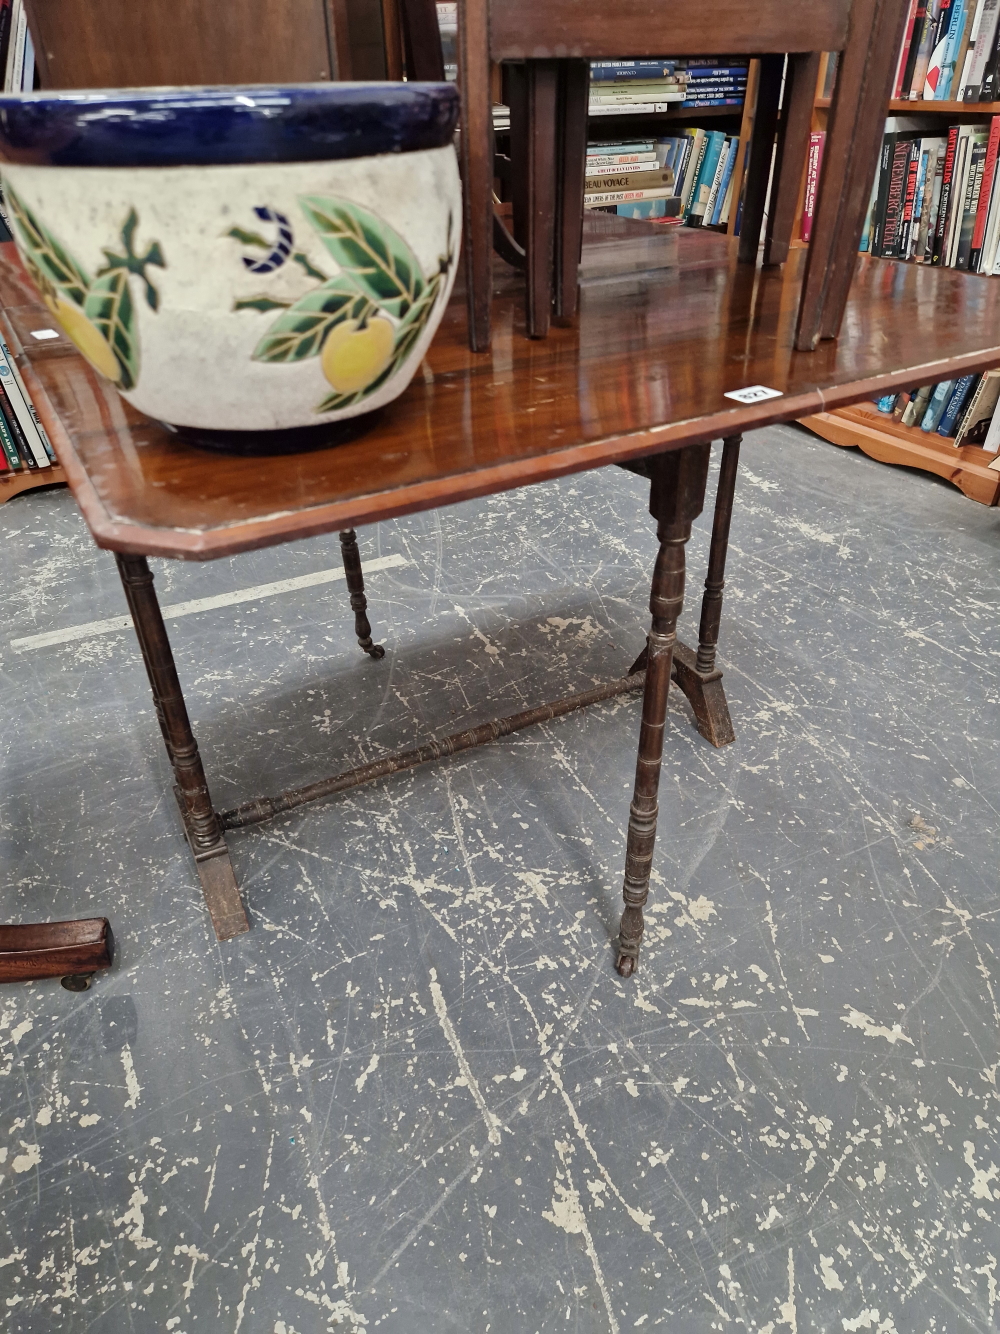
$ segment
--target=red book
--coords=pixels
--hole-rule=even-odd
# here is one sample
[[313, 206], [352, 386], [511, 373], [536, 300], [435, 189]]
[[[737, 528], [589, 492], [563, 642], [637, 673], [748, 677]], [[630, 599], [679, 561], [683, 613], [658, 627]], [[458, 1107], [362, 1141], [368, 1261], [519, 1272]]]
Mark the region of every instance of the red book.
[[810, 242], [811, 232], [815, 210], [825, 139], [825, 132], [819, 131], [810, 134], [805, 193], [802, 216], [801, 235], [803, 242]]
[[902, 88], [908, 55], [914, 32], [916, 17], [916, 11], [922, 0], [911, 0], [908, 13], [906, 27], [899, 55], [894, 83], [893, 99], [899, 99], [905, 96]]
[[987, 224], [990, 201], [998, 154], [1000, 147], [1000, 116], [992, 116], [976, 218], [973, 231], [970, 254], [969, 272], [977, 272]]

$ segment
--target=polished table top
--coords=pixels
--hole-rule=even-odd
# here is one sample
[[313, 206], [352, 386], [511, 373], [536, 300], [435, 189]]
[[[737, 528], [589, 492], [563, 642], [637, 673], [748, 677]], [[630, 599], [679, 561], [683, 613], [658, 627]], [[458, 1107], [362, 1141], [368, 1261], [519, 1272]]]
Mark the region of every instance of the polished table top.
[[[523, 336], [523, 290], [516, 274], [498, 262], [492, 350], [482, 355], [468, 352], [462, 294], [455, 295], [430, 351], [409, 389], [356, 440], [327, 449], [278, 458], [233, 459], [188, 446], [123, 402], [62, 337], [38, 343], [30, 331], [53, 324], [9, 245], [0, 246], [0, 300], [10, 342], [82, 511], [99, 546], [137, 554], [207, 559], [425, 509], [834, 408], [880, 393], [1000, 365], [1000, 284], [954, 271], [862, 257], [840, 338], [809, 354], [792, 351], [792, 335], [804, 251], [797, 251], [782, 269], [762, 270], [736, 264], [734, 242], [720, 234], [681, 229], [650, 243], [672, 246], [673, 266], [584, 284], [578, 325], [533, 342]], [[745, 407], [723, 395], [754, 384], [781, 391], [781, 396]]]

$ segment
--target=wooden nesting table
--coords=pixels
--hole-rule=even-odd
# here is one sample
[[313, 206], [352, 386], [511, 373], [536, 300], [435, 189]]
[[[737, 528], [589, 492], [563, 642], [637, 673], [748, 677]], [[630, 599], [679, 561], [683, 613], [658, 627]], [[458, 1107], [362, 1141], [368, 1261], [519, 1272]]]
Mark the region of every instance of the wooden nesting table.
[[[491, 351], [469, 353], [462, 294], [456, 294], [426, 360], [406, 393], [381, 413], [365, 436], [334, 448], [282, 458], [237, 459], [200, 452], [128, 407], [63, 338], [37, 342], [30, 333], [52, 323], [9, 246], [0, 247], [0, 300], [7, 337], [97, 545], [115, 551], [177, 782], [183, 820], [216, 932], [223, 939], [247, 929], [224, 832], [375, 777], [476, 744], [641, 685], [644, 695], [635, 787], [629, 817], [618, 971], [628, 977], [637, 962], [656, 829], [657, 795], [666, 705], [684, 584], [684, 547], [704, 500], [711, 440], [736, 438], [745, 430], [843, 406], [872, 395], [1000, 366], [1000, 286], [950, 270], [860, 258], [840, 338], [809, 354], [792, 350], [804, 252], [796, 252], [782, 270], [738, 264], [733, 241], [718, 234], [685, 229], [669, 239], [676, 247], [675, 266], [583, 286], [577, 327], [553, 329], [543, 342], [524, 337], [520, 286], [513, 271], [497, 276]], [[624, 464], [648, 477], [659, 546], [652, 578], [650, 634], [634, 674], [605, 686], [288, 793], [218, 813], [212, 804], [148, 567], [147, 556], [207, 560], [431, 508], [613, 463]], [[761, 384], [781, 395], [744, 405], [724, 394]], [[365, 630], [361, 587], [351, 601]]]

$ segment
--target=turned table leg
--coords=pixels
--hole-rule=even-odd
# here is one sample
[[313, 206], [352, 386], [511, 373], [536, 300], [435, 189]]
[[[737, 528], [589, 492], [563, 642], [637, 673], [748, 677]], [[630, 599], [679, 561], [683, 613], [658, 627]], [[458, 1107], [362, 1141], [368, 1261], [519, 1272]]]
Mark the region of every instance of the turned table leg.
[[177, 782], [177, 793], [189, 844], [194, 855], [205, 899], [218, 940], [228, 939], [249, 929], [224, 836], [211, 800], [198, 747], [192, 731], [164, 622], [146, 557], [114, 553], [151, 686], [158, 721]]
[[711, 445], [693, 445], [655, 458], [651, 470], [650, 512], [657, 521], [659, 548], [653, 575], [650, 602], [652, 621], [647, 640], [647, 659], [642, 718], [633, 797], [630, 808], [623, 893], [625, 905], [620, 926], [616, 967], [620, 975], [628, 978], [636, 969], [644, 926], [642, 910], [647, 898], [658, 814], [657, 799], [668, 694], [676, 635], [676, 627], [683, 603], [685, 564], [685, 545], [690, 536], [692, 523], [703, 507]]
[[384, 647], [373, 643], [370, 624], [367, 615], [367, 601], [365, 596], [363, 573], [355, 530], [351, 529], [340, 533], [340, 540], [342, 557], [350, 599], [350, 604], [355, 616], [355, 630], [360, 648], [374, 659], [381, 659], [385, 653]]

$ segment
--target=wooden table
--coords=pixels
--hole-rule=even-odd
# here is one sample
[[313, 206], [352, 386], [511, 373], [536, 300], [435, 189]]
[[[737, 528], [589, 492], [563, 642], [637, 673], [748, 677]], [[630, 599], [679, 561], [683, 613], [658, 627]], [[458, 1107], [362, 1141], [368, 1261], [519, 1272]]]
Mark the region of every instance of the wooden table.
[[[804, 252], [796, 252], [782, 270], [737, 264], [733, 241], [714, 233], [685, 229], [675, 236], [677, 266], [583, 287], [579, 323], [535, 342], [524, 337], [519, 284], [513, 272], [498, 276], [491, 351], [477, 356], [468, 351], [463, 294], [457, 293], [427, 358], [406, 394], [382, 412], [367, 435], [334, 448], [282, 458], [236, 459], [200, 452], [134, 411], [60, 338], [38, 343], [29, 334], [52, 323], [8, 246], [0, 256], [0, 296], [9, 340], [95, 541], [116, 553], [175, 775], [182, 816], [217, 933], [222, 939], [248, 929], [223, 832], [307, 800], [474, 744], [643, 684], [643, 717], [629, 826], [618, 971], [628, 977], [637, 961], [656, 827], [658, 782], [668, 687], [684, 580], [684, 545], [703, 503], [710, 442], [770, 423], [790, 420], [887, 392], [1000, 365], [1000, 285], [949, 270], [861, 258], [840, 338], [806, 354], [792, 350]], [[147, 563], [147, 555], [206, 560], [456, 502], [612, 463], [628, 463], [649, 477], [659, 545], [653, 576], [645, 671], [593, 692], [496, 722], [274, 799], [256, 800], [221, 815], [213, 809]], [[780, 391], [780, 396], [744, 406], [723, 395], [756, 384]]]

